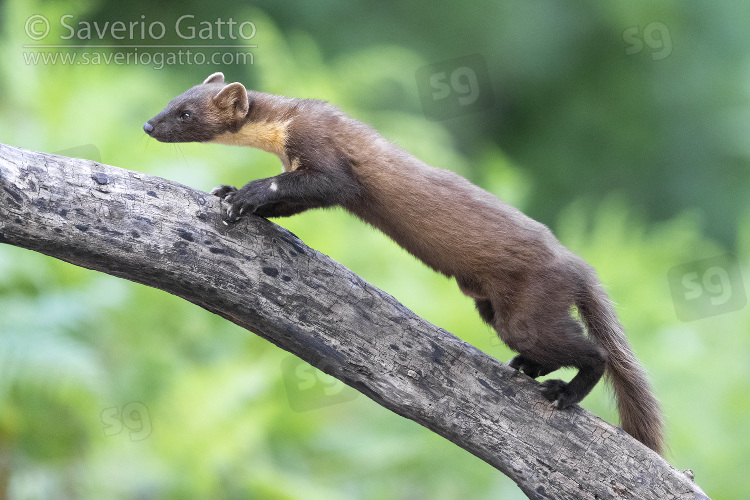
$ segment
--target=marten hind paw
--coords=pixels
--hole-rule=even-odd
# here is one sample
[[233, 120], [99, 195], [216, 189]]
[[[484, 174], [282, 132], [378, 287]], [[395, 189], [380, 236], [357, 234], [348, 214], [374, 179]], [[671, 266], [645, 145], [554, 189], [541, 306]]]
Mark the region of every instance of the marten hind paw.
[[540, 385], [541, 394], [548, 400], [554, 403], [557, 408], [562, 409], [568, 406], [561, 406], [564, 402], [564, 395], [568, 384], [564, 381], [555, 379], [544, 381]]
[[508, 365], [534, 379], [547, 374], [554, 370], [544, 366], [519, 354], [509, 361]]

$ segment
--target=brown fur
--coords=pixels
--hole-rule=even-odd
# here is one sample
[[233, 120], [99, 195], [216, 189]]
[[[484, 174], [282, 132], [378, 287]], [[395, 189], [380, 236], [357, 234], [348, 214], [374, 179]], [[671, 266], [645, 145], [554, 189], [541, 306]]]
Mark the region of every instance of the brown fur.
[[[250, 212], [269, 217], [290, 215], [311, 208], [339, 205], [376, 227], [436, 271], [455, 278], [461, 291], [475, 300], [480, 315], [518, 355], [509, 364], [535, 378], [565, 366], [577, 367], [579, 371], [570, 383], [552, 379], [541, 384], [543, 394], [561, 409], [581, 401], [605, 372], [616, 393], [623, 429], [659, 453], [663, 443], [661, 414], [644, 372], [632, 353], [614, 311], [592, 268], [558, 242], [548, 228], [451, 171], [430, 167], [380, 136], [374, 129], [343, 114], [339, 109], [322, 101], [294, 99], [245, 90], [240, 84], [225, 85], [223, 75], [213, 74], [202, 84], [175, 98], [166, 109], [143, 128], [159, 140], [218, 142], [259, 148], [280, 156], [286, 172], [272, 178], [253, 181], [241, 189], [224, 185], [213, 192], [230, 202], [229, 220]], [[190, 107], [199, 119], [197, 127], [175, 117]], [[582, 325], [570, 315], [572, 305], [578, 307], [591, 338], [587, 338]]]

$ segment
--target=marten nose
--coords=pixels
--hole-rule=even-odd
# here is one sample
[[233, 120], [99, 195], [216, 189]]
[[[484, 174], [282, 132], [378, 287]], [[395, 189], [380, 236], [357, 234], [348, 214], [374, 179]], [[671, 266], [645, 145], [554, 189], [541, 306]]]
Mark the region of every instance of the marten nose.
[[149, 122], [148, 122], [144, 124], [143, 129], [146, 133], [150, 135], [154, 128]]

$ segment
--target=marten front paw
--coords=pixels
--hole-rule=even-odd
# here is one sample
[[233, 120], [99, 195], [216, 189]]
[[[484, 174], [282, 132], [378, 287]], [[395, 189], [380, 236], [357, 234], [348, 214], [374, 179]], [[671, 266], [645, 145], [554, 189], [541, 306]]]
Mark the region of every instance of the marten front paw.
[[231, 205], [227, 212], [228, 222], [236, 222], [241, 216], [254, 213], [259, 206], [263, 205], [264, 201], [263, 194], [257, 190], [257, 186], [246, 186], [234, 192], [230, 193], [223, 199]]
[[258, 205], [260, 200], [257, 200], [252, 190], [248, 189], [237, 189], [236, 187], [228, 185], [222, 185], [212, 189], [210, 194], [214, 195], [222, 199], [230, 205], [227, 211], [227, 216], [228, 222], [236, 222], [241, 215], [254, 212]]
[[239, 190], [235, 187], [230, 185], [221, 185], [210, 190], [210, 194], [216, 196], [220, 198], [225, 199], [229, 196], [237, 192]]

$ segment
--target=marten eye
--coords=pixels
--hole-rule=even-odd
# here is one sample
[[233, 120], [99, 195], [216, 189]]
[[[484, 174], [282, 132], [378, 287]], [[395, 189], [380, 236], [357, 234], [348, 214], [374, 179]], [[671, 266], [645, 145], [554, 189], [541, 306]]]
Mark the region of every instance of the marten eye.
[[186, 111], [182, 111], [179, 116], [180, 119], [183, 120], [190, 118], [191, 114], [190, 112]]

